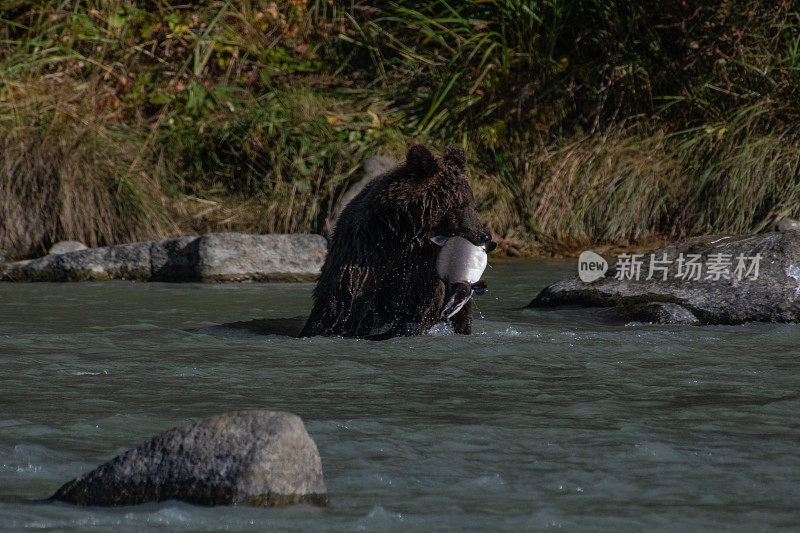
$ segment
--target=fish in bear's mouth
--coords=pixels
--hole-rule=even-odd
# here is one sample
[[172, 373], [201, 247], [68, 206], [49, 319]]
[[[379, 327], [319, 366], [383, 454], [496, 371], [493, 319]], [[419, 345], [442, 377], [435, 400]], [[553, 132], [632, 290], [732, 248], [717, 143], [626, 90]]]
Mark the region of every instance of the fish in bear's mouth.
[[442, 318], [449, 319], [459, 312], [474, 294], [483, 294], [486, 290], [486, 283], [480, 279], [487, 265], [487, 254], [496, 247], [496, 243], [490, 241], [485, 244], [477, 246], [461, 236], [436, 236], [430, 240], [442, 247], [437, 257], [436, 264], [437, 274], [445, 284], [445, 294], [441, 314]]

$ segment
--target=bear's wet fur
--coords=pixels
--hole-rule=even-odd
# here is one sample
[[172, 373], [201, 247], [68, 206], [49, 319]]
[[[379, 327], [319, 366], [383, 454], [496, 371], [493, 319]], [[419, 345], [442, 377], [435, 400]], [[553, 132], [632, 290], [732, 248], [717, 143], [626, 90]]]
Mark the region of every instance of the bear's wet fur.
[[[467, 180], [464, 149], [456, 145], [448, 147], [441, 157], [435, 157], [423, 146], [415, 145], [408, 152], [405, 163], [373, 180], [346, 206], [337, 222], [328, 246], [329, 250], [313, 295], [313, 309], [300, 337], [317, 335], [380, 338], [414, 335], [426, 332], [440, 319], [445, 286], [436, 275], [435, 262], [440, 247], [429, 240], [436, 235], [459, 235], [478, 245], [491, 243], [491, 236], [478, 221], [472, 191]], [[471, 301], [451, 320], [456, 333], [470, 334], [472, 325], [472, 306]]]

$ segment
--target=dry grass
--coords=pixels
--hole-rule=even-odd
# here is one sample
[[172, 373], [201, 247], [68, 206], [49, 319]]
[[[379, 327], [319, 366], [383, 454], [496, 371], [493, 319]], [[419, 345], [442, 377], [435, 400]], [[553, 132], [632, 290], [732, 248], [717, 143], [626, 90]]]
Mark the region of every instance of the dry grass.
[[776, 6], [745, 0], [707, 3], [695, 10], [680, 2], [655, 11], [643, 5], [600, 2], [434, 2], [423, 6], [402, 0], [386, 4], [289, 0], [249, 2], [216, 0], [200, 4], [105, 2], [74, 3], [24, 0], [7, 5], [0, 20], [0, 251], [11, 257], [35, 256], [60, 239], [78, 239], [95, 246], [170, 234], [215, 231], [272, 232], [321, 232], [334, 203], [359, 175], [359, 163], [376, 152], [397, 157], [413, 142], [427, 143], [436, 151], [452, 141], [464, 144], [473, 162], [473, 184], [481, 216], [495, 235], [516, 246], [548, 253], [603, 243], [634, 244], [701, 233], [762, 231], [778, 218], [800, 215], [798, 136], [790, 126], [797, 121], [800, 66], [800, 16], [795, 3], [782, 0]]
[[169, 233], [170, 226], [160, 214], [160, 196], [157, 185], [136, 166], [137, 145], [112, 136], [101, 124], [38, 103], [27, 106], [14, 105], [3, 109], [0, 140], [0, 244], [7, 259], [43, 254], [55, 242], [62, 240], [76, 240], [95, 246], [159, 237]]
[[512, 154], [505, 159], [513, 184], [496, 175], [479, 180], [475, 190], [492, 232], [553, 251], [579, 248], [602, 243], [629, 245], [715, 232], [741, 234], [770, 229], [777, 219], [800, 216], [800, 139], [790, 131], [767, 134], [750, 133], [744, 120], [739, 126], [734, 121], [672, 135], [660, 133], [648, 135], [625, 132], [590, 137], [554, 146], [541, 146]]

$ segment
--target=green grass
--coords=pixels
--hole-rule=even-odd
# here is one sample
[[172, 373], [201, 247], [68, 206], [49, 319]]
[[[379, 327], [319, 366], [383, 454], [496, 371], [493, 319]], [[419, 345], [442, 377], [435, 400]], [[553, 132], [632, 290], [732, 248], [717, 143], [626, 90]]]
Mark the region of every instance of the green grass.
[[744, 233], [769, 229], [777, 218], [800, 215], [797, 121], [800, 117], [800, 11], [789, 1], [774, 5], [748, 0], [679, 3], [521, 0], [368, 3], [319, 0], [167, 2], [87, 1], [0, 1], [0, 189], [0, 248], [10, 257], [34, 256], [58, 239], [71, 238], [97, 244], [204, 231], [321, 232], [334, 203], [359, 175], [359, 163], [376, 152], [400, 158], [412, 142], [423, 142], [438, 150], [451, 141], [467, 147], [480, 215], [496, 235], [515, 245], [546, 253], [598, 243], [633, 244], [712, 232]]
[[172, 162], [165, 170], [165, 181], [176, 187], [174, 194], [187, 193], [222, 203], [233, 195], [245, 200], [244, 208], [226, 218], [230, 218], [225, 229], [261, 232], [289, 232], [320, 231], [334, 203], [357, 173], [365, 158], [379, 147], [400, 156], [406, 140], [395, 131], [380, 127], [382, 108], [372, 105], [364, 109], [354, 108], [351, 102], [323, 92], [305, 89], [290, 90], [272, 90], [252, 100], [233, 99], [225, 118], [211, 121], [175, 118], [159, 131], [157, 142], [162, 160]]

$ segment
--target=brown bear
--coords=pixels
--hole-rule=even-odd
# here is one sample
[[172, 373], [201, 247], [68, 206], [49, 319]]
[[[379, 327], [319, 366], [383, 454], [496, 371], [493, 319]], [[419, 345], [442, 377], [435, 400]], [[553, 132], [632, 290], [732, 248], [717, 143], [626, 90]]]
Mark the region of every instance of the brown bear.
[[[491, 243], [491, 236], [480, 223], [475, 212], [475, 201], [466, 176], [464, 149], [455, 145], [448, 147], [440, 158], [435, 157], [424, 146], [416, 145], [409, 150], [404, 164], [374, 179], [348, 204], [339, 217], [329, 244], [329, 250], [313, 295], [314, 307], [301, 333], [302, 338], [314, 335], [379, 338], [414, 335], [426, 332], [440, 319], [445, 289], [436, 272], [435, 264], [439, 247], [431, 241], [431, 237], [459, 235], [479, 246]], [[456, 333], [470, 334], [472, 326], [472, 306], [470, 302], [450, 320]]]

